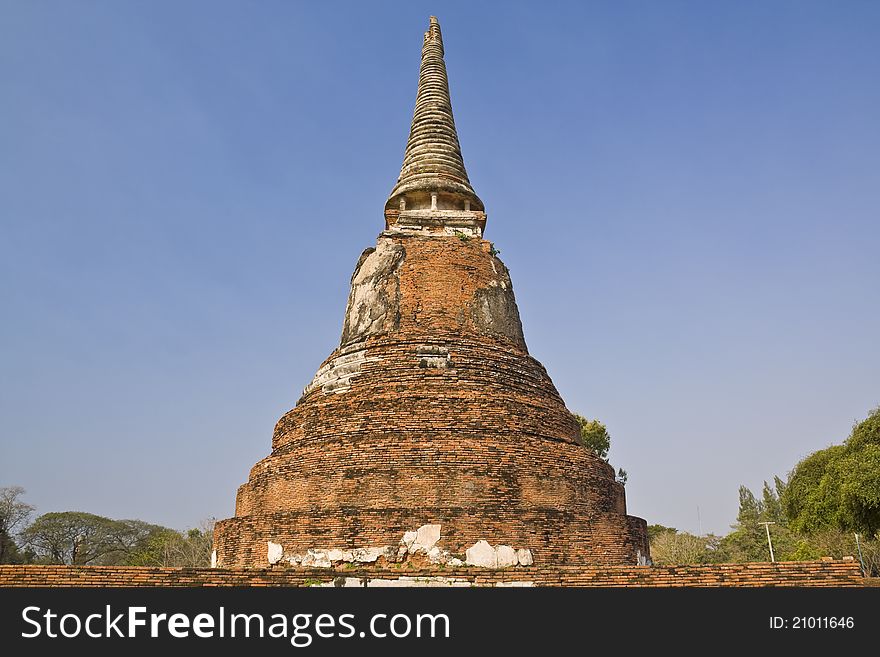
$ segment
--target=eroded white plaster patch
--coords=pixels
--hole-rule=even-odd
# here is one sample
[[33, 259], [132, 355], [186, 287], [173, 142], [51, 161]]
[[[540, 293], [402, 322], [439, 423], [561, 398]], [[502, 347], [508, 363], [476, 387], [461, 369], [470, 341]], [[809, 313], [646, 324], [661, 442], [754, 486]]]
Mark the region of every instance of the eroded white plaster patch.
[[414, 543], [418, 535], [418, 531], [408, 531], [404, 533], [401, 543], [406, 546], [407, 549]]
[[500, 545], [495, 548], [497, 560], [497, 568], [503, 568], [517, 565], [518, 561], [517, 556], [517, 551], [510, 546]]
[[380, 556], [386, 555], [391, 548], [387, 547], [369, 547], [367, 548], [359, 548], [352, 551], [353, 561], [364, 563], [371, 563], [377, 561]]
[[441, 537], [441, 525], [437, 524], [427, 524], [418, 528], [416, 532], [416, 537], [410, 549], [411, 553], [420, 550], [428, 551], [435, 546]]
[[321, 367], [317, 372], [311, 383], [304, 388], [303, 396], [320, 387], [325, 394], [342, 394], [350, 389], [352, 379], [360, 373], [363, 365], [368, 362], [381, 360], [377, 357], [367, 357], [365, 349], [359, 349], [347, 353], [343, 353]]
[[494, 547], [485, 540], [481, 540], [466, 550], [466, 564], [480, 567], [493, 568], [497, 567], [497, 555]]
[[531, 551], [528, 549], [517, 549], [517, 560], [519, 564], [525, 566], [529, 566], [533, 564], [533, 559]]
[[512, 581], [510, 582], [499, 582], [494, 585], [497, 587], [534, 587], [535, 583], [531, 581]]
[[482, 236], [482, 232], [478, 227], [458, 226], [445, 226], [442, 233], [448, 236], [454, 236], [459, 237], [463, 235], [469, 238], [478, 238]]
[[267, 556], [268, 562], [271, 566], [280, 561], [283, 556], [283, 545], [271, 541], [267, 541]]
[[417, 347], [416, 354], [419, 361], [419, 366], [425, 368], [448, 368], [450, 364], [451, 359], [447, 348], [433, 345], [421, 345]]
[[304, 556], [302, 554], [299, 562], [301, 566], [307, 567], [328, 568], [332, 565], [326, 552], [322, 550], [313, 550], [309, 549]]
[[353, 277], [343, 326], [342, 343], [346, 344], [364, 339], [384, 329], [388, 320], [396, 313], [399, 300], [398, 283], [396, 271], [405, 254], [405, 249], [387, 237], [380, 237], [375, 248], [362, 259]]
[[526, 566], [534, 564], [531, 551], [527, 549], [516, 549], [510, 546], [503, 545], [493, 546], [484, 540], [480, 540], [466, 551], [466, 564], [480, 567], [493, 568], [502, 568], [520, 565]]
[[533, 565], [532, 551], [504, 545], [494, 546], [482, 539], [467, 549], [464, 561], [439, 545], [442, 535], [440, 524], [425, 524], [417, 529], [405, 532], [397, 546], [364, 547], [348, 550], [336, 548], [326, 549], [310, 549], [301, 554], [284, 554], [280, 544], [269, 542], [269, 561], [272, 565], [283, 558], [291, 564], [306, 567], [329, 568], [342, 563], [361, 564], [375, 563], [382, 557], [388, 563], [401, 563], [407, 561], [410, 555], [423, 554], [431, 564], [458, 567], [466, 565], [489, 568], [501, 568]]
[[450, 557], [449, 553], [442, 549], [437, 546], [433, 546], [427, 553], [427, 556], [430, 562], [434, 564], [443, 564], [447, 563]]

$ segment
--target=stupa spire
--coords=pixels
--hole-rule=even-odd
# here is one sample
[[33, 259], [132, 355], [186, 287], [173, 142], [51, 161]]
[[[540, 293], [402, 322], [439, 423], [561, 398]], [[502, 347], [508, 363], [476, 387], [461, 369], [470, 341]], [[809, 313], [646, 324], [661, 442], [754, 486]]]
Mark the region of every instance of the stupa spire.
[[386, 203], [386, 210], [444, 209], [482, 211], [483, 205], [471, 186], [464, 164], [452, 112], [440, 25], [436, 17], [432, 16], [424, 38], [416, 103], [409, 137], [399, 178]]

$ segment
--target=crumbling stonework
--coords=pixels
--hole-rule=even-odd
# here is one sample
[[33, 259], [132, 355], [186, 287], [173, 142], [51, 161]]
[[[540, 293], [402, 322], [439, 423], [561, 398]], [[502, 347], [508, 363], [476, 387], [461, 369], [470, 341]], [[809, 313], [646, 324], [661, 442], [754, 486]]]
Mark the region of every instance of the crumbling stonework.
[[529, 355], [508, 270], [482, 235], [486, 220], [485, 209], [468, 182], [452, 119], [439, 25], [432, 19], [425, 41], [416, 110], [402, 172], [385, 208], [386, 227], [374, 248], [366, 250], [355, 267], [339, 346], [323, 363], [297, 403], [275, 426], [271, 454], [256, 464], [237, 493], [235, 517], [217, 523], [214, 531], [217, 567], [331, 568], [341, 563], [420, 564], [501, 569], [570, 564], [639, 564], [649, 557], [645, 521], [627, 514], [624, 491], [610, 466], [579, 443], [579, 425], [564, 404], [543, 366]]
[[353, 567], [374, 564], [381, 566], [404, 567], [446, 566], [457, 567], [465, 565], [493, 568], [503, 568], [517, 566], [529, 566], [534, 563], [529, 549], [516, 549], [505, 545], [492, 546], [482, 539], [459, 555], [453, 554], [438, 545], [441, 538], [441, 525], [428, 523], [415, 530], [405, 532], [397, 545], [373, 546], [349, 549], [329, 548], [310, 548], [304, 552], [293, 552], [285, 549], [282, 545], [271, 540], [267, 542], [267, 560], [269, 567], [281, 563], [299, 567], [330, 568], [341, 566]]
[[399, 281], [397, 270], [405, 255], [404, 247], [390, 239], [379, 238], [376, 249], [367, 249], [359, 261], [351, 280], [351, 290], [345, 317], [341, 342], [343, 345], [385, 332], [395, 330], [399, 324]]
[[[395, 253], [393, 294], [386, 294], [386, 317], [395, 317], [374, 335], [347, 334], [355, 342], [344, 344], [326, 360], [298, 403], [275, 427], [272, 454], [257, 464], [238, 493], [235, 518], [218, 523], [215, 537], [219, 566], [267, 566], [266, 544], [271, 541], [302, 555], [311, 549], [395, 545], [404, 532], [431, 522], [444, 526], [442, 549], [456, 555], [479, 540], [530, 550], [537, 563], [636, 563], [639, 555], [648, 555], [644, 521], [626, 515], [624, 492], [611, 467], [578, 443], [579, 428], [541, 365], [526, 351], [509, 277], [482, 241], [405, 234], [379, 237], [387, 253]], [[480, 295], [486, 289], [504, 290], [511, 300], [497, 322]]]
[[488, 332], [504, 335], [518, 344], [525, 346], [525, 341], [508, 271], [500, 259], [494, 258], [491, 262], [493, 269], [497, 275], [497, 280], [490, 281], [489, 286], [476, 291], [474, 302], [471, 307], [472, 317], [475, 325]]

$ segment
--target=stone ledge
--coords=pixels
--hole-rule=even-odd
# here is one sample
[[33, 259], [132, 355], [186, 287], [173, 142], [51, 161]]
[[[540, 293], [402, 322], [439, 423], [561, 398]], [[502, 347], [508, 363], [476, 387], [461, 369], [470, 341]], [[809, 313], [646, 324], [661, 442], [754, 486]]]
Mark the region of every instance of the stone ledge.
[[184, 587], [229, 586], [280, 587], [319, 586], [356, 587], [394, 586], [559, 587], [857, 587], [868, 585], [856, 561], [830, 561], [696, 565], [668, 567], [535, 567], [488, 570], [477, 568], [374, 569], [364, 568], [335, 570], [319, 569], [223, 569], [92, 566], [0, 565], [0, 587]]

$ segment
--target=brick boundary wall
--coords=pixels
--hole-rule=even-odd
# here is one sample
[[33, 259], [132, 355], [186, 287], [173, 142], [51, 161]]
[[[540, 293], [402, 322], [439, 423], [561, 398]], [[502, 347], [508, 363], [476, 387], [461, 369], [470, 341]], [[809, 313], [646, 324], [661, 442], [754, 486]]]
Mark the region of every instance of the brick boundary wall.
[[266, 587], [333, 586], [549, 586], [594, 587], [855, 587], [867, 585], [857, 562], [848, 560], [698, 565], [670, 567], [591, 567], [578, 566], [512, 568], [497, 570], [474, 568], [400, 570], [396, 569], [365, 568], [345, 570], [313, 569], [219, 569], [94, 566], [0, 565], [0, 587], [207, 587], [243, 586]]

